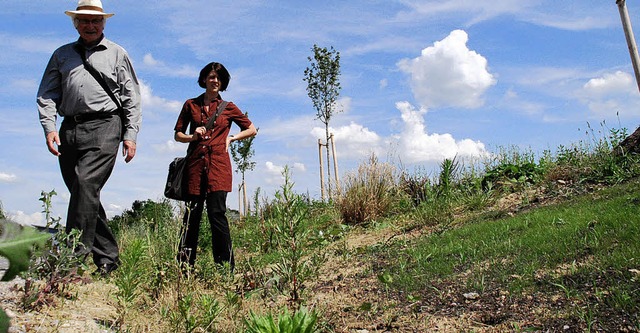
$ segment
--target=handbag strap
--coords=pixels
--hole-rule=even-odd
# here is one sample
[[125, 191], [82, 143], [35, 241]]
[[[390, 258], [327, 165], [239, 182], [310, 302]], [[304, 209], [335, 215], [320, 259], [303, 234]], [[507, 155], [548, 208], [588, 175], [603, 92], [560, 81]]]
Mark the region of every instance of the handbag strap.
[[[226, 107], [229, 102], [222, 100], [218, 106], [215, 114], [210, 118], [205, 126], [206, 129], [209, 130], [213, 127], [217, 118], [222, 112]], [[190, 156], [194, 149], [188, 149], [187, 152], [186, 157]]]
[[120, 102], [116, 97], [112, 90], [108, 86], [104, 79], [96, 69], [87, 62], [86, 56], [84, 50], [80, 44], [74, 45], [74, 49], [80, 56], [82, 60], [83, 64], [85, 68], [95, 79], [101, 86], [113, 101], [119, 110], [122, 110], [122, 106]]
[[221, 101], [217, 108], [216, 112], [213, 117], [210, 118], [205, 126], [206, 129], [208, 130], [212, 128], [217, 118], [222, 112], [228, 103], [227, 101], [221, 100]]

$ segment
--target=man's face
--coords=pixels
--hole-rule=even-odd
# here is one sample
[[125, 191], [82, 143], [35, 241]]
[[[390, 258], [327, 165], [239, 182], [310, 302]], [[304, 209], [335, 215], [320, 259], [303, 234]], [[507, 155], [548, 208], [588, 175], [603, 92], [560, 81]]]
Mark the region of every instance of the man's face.
[[103, 32], [105, 24], [105, 20], [103, 16], [99, 15], [77, 15], [75, 18], [75, 23], [76, 29], [81, 37], [86, 43], [90, 44], [96, 42], [101, 36]]

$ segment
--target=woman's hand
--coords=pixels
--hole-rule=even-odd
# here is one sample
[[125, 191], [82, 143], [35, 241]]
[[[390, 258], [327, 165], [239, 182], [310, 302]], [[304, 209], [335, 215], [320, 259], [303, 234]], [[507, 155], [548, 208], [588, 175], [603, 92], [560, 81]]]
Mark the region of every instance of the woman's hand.
[[204, 126], [199, 126], [201, 127], [196, 127], [196, 129], [193, 133], [193, 134], [198, 136], [199, 137], [203, 137], [207, 130]]
[[227, 150], [228, 152], [230, 144], [234, 141], [235, 141], [234, 135], [231, 135], [227, 137], [226, 140], [225, 150]]

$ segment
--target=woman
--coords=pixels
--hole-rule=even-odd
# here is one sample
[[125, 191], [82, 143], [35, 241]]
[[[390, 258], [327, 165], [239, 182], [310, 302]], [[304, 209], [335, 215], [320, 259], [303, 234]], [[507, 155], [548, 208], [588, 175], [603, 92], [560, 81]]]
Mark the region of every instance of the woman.
[[[213, 258], [215, 262], [222, 265], [228, 263], [233, 271], [234, 259], [228, 221], [226, 217], [226, 196], [232, 189], [232, 170], [228, 150], [231, 142], [254, 136], [257, 132], [256, 128], [244, 113], [234, 103], [229, 102], [216, 119], [213, 125], [208, 130], [205, 126], [211, 117], [215, 117], [216, 111], [223, 101], [219, 92], [226, 91], [231, 75], [221, 63], [211, 62], [200, 71], [198, 85], [206, 90], [200, 96], [187, 100], [184, 104], [175, 126], [175, 141], [189, 143], [189, 150], [187, 179], [189, 199], [188, 208], [184, 216], [178, 258], [179, 263], [188, 263], [191, 269], [195, 263], [200, 223], [205, 203], [212, 233]], [[242, 130], [235, 135], [229, 135], [233, 122]]]

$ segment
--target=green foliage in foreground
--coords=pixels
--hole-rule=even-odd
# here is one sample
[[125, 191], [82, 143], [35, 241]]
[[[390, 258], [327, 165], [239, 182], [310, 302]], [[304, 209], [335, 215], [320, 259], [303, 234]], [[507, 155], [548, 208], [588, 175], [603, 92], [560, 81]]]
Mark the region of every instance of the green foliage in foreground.
[[245, 320], [246, 329], [246, 333], [311, 333], [316, 332], [315, 325], [317, 321], [317, 313], [313, 311], [309, 313], [305, 308], [302, 308], [292, 315], [286, 310], [278, 316], [277, 322], [272, 314], [261, 316], [251, 312], [248, 320]]
[[41, 232], [32, 227], [27, 227], [23, 226], [3, 220], [0, 224], [1, 231], [0, 236], [0, 256], [6, 257], [9, 261], [9, 267], [0, 281], [9, 281], [16, 277], [20, 272], [25, 271], [29, 268], [30, 258], [35, 246], [43, 247], [46, 240], [50, 238], [49, 234]]
[[[28, 270], [31, 255], [35, 246], [42, 247], [50, 235], [38, 231], [34, 228], [30, 227], [24, 227], [14, 223], [2, 219], [0, 222], [0, 256], [6, 257], [9, 261], [9, 267], [2, 277], [1, 281], [10, 281], [22, 272]], [[10, 323], [10, 319], [0, 307], [0, 333], [8, 332]]]

